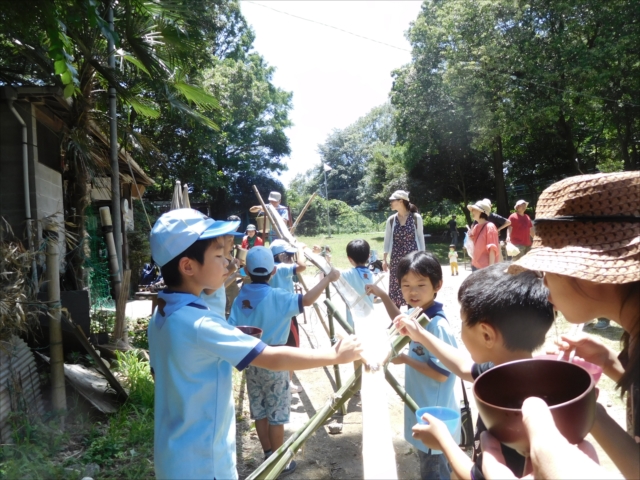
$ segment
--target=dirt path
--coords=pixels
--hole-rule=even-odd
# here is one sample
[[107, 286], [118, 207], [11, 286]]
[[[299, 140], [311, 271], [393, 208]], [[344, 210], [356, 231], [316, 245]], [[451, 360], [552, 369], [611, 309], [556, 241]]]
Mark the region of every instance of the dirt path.
[[[324, 426], [311, 436], [296, 456], [297, 470], [287, 478], [293, 479], [363, 478], [361, 449], [362, 445], [361, 410], [359, 397], [353, 397], [347, 404], [346, 416], [334, 415], [333, 419], [343, 422], [342, 433], [335, 435], [329, 434], [328, 428]], [[285, 429], [285, 439], [296, 431], [323, 406], [336, 390], [333, 367], [296, 372], [296, 382], [305, 388], [300, 394], [293, 394], [291, 418]], [[248, 400], [245, 393], [239, 397], [236, 409], [238, 420], [237, 453], [240, 478], [244, 480], [263, 460], [263, 452], [249, 416]], [[403, 403], [390, 387], [386, 391], [389, 408], [399, 479], [419, 478], [417, 455], [403, 437]], [[436, 299], [443, 303], [460, 348], [466, 352], [460, 338], [461, 323], [456, 293], [461, 283], [471, 272], [461, 267], [459, 276], [451, 277], [448, 266], [443, 266], [444, 284]], [[302, 315], [298, 317], [301, 329], [302, 348], [316, 348], [330, 346], [329, 338], [312, 309], [306, 308], [306, 322]], [[621, 424], [624, 420], [624, 410], [608, 401], [610, 413]], [[404, 384], [404, 366], [389, 365], [391, 373]], [[342, 365], [340, 369], [343, 381], [353, 373], [353, 365]], [[616, 471], [604, 452], [599, 450], [601, 462], [608, 470]], [[471, 385], [467, 384], [467, 392], [475, 418], [477, 414], [473, 400]], [[344, 305], [336, 294], [331, 298], [339, 309], [344, 310]], [[376, 311], [386, 316], [386, 312], [381, 304], [376, 304]], [[318, 279], [304, 277], [308, 285], [314, 284]], [[549, 341], [556, 337], [553, 326], [549, 335]], [[336, 324], [336, 331], [341, 334], [345, 332]], [[456, 396], [461, 397], [460, 389], [457, 385]], [[317, 302], [323, 306], [323, 297]], [[616, 393], [604, 392], [604, 396]]]

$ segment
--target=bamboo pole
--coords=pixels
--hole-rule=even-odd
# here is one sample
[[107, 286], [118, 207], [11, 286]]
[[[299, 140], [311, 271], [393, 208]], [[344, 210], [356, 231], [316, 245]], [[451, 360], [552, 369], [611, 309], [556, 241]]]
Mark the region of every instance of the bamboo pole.
[[402, 385], [395, 378], [388, 370], [386, 366], [384, 369], [385, 378], [389, 384], [399, 396], [403, 401], [414, 413], [419, 408], [415, 401], [411, 398]]
[[341, 407], [353, 396], [357, 389], [355, 388], [357, 379], [361, 376], [362, 368], [360, 367], [347, 381], [341, 389], [327, 401], [327, 403], [299, 430], [295, 433], [277, 450], [250, 475], [246, 480], [271, 479], [276, 479], [306, 440], [336, 412]]
[[112, 286], [114, 290], [114, 295], [116, 302], [119, 297], [121, 286], [121, 277], [118, 258], [116, 250], [116, 246], [113, 234], [114, 228], [112, 224], [112, 218], [110, 212], [109, 207], [101, 207], [99, 210], [103, 233], [105, 237], [105, 241], [109, 258], [109, 262]]
[[126, 326], [126, 306], [129, 294], [129, 289], [131, 274], [131, 270], [125, 270], [124, 273], [120, 291], [116, 304], [116, 318], [114, 330], [114, 342], [117, 347], [131, 348], [128, 345], [128, 338]]
[[[330, 335], [329, 328], [324, 319], [317, 303], [313, 302], [313, 307], [325, 331], [329, 337], [330, 339]], [[301, 285], [305, 291], [306, 294], [309, 290], [308, 287], [307, 287], [302, 275], [298, 275], [298, 281]]]
[[336, 308], [330, 299], [326, 299], [324, 302], [327, 307], [329, 313], [333, 315], [333, 316], [338, 322], [345, 331], [349, 334], [354, 334], [355, 332], [349, 323], [345, 320], [341, 314]]
[[312, 201], [315, 197], [317, 194], [317, 192], [314, 192], [306, 203], [301, 212], [296, 219], [293, 225], [290, 229], [290, 233], [293, 234], [296, 228], [300, 222], [310, 205]]
[[[50, 351], [51, 380], [52, 388], [52, 403], [55, 411], [66, 412], [67, 408], [64, 369], [64, 356], [62, 340], [61, 315], [59, 265], [59, 252], [58, 231], [54, 225], [49, 225], [45, 227], [46, 249], [46, 264], [47, 284], [49, 307], [48, 311], [49, 321]], [[64, 425], [64, 417], [61, 417], [61, 424]]]
[[[337, 342], [335, 335], [335, 331], [332, 312], [328, 311], [327, 310], [327, 314], [329, 326], [329, 334], [331, 346], [334, 346]], [[341, 389], [342, 385], [340, 369], [338, 364], [333, 365], [335, 382], [338, 390]], [[326, 299], [330, 299], [330, 289], [327, 285], [325, 292]], [[341, 415], [346, 415], [346, 408], [342, 407], [340, 411]]]

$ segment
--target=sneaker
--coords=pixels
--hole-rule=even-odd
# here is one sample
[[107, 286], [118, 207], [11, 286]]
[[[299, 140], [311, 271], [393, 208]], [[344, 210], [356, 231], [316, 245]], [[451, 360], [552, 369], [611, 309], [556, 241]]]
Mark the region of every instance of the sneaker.
[[291, 393], [299, 393], [303, 391], [303, 387], [298, 385], [296, 385], [292, 382], [290, 382], [289, 387]]
[[595, 329], [602, 330], [607, 329], [610, 325], [610, 320], [608, 319], [598, 319], [597, 323], [592, 327]]
[[285, 476], [290, 474], [294, 472], [297, 466], [297, 462], [296, 464], [295, 460], [291, 460], [291, 461], [287, 467], [281, 472], [280, 476]]

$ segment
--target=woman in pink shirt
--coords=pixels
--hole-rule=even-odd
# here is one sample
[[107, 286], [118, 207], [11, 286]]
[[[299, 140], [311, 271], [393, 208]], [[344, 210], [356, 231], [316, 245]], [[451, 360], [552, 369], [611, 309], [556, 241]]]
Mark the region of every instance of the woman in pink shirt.
[[469, 235], [474, 245], [471, 266], [473, 271], [492, 265], [498, 261], [499, 255], [499, 241], [497, 228], [494, 224], [488, 221], [488, 216], [491, 212], [490, 204], [483, 200], [467, 206], [470, 211], [473, 218], [477, 223], [472, 229]]

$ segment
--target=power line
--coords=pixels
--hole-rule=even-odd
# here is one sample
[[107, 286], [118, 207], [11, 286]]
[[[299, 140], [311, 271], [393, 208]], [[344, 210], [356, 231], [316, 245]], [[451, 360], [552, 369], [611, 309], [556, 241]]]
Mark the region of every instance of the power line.
[[253, 1], [247, 0], [243, 0], [244, 3], [250, 3], [276, 12], [282, 14], [298, 19], [323, 26], [329, 28], [366, 40], [405, 52], [411, 53], [411, 50], [390, 44], [355, 33], [350, 31], [314, 20], [296, 15], [267, 6]]

